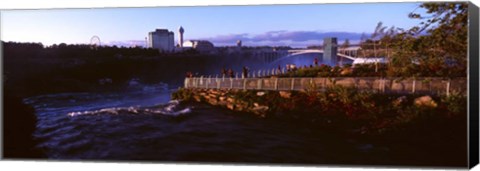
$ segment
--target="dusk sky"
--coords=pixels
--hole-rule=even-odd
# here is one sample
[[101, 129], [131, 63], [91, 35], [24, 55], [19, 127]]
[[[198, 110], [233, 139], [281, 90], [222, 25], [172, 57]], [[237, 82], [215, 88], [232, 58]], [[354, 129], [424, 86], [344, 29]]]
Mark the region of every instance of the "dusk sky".
[[418, 8], [419, 3], [368, 3], [366, 4], [328, 4], [306, 5], [234, 6], [175, 7], [121, 8], [69, 9], [34, 10], [6, 10], [1, 12], [1, 40], [5, 41], [26, 42], [40, 42], [46, 45], [63, 43], [72, 44], [85, 44], [90, 42], [90, 38], [95, 35], [99, 36], [103, 44], [128, 46], [133, 45], [144, 45], [147, 33], [158, 28], [166, 28], [175, 32], [175, 42], [179, 41], [177, 30], [181, 26], [185, 28], [184, 40], [195, 39], [203, 39], [211, 41], [217, 46], [234, 45], [237, 40], [242, 40], [244, 45], [250, 46], [265, 45], [277, 46], [282, 45], [297, 47], [320, 44], [323, 37], [330, 36], [338, 37], [340, 42], [347, 38], [354, 42], [359, 39], [362, 33], [370, 34], [380, 20], [387, 26], [394, 26], [402, 28], [409, 28], [417, 24], [421, 21], [408, 18], [408, 13], [413, 11], [423, 13], [422, 9]]

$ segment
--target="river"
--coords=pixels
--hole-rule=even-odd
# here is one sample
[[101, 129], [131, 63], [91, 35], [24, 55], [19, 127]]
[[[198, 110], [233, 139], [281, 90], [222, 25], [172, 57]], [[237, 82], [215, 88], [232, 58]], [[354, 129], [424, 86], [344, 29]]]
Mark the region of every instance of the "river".
[[[190, 104], [186, 105], [170, 99], [170, 95], [173, 90], [163, 87], [154, 87], [145, 89], [119, 93], [73, 93], [53, 94], [33, 97], [23, 100], [35, 108], [38, 121], [34, 136], [40, 143], [36, 146], [43, 151], [49, 159], [62, 160], [121, 161], [162, 161], [211, 162], [258, 163], [298, 164], [392, 164], [405, 162], [401, 160], [402, 156], [392, 155], [394, 150], [390, 147], [376, 143], [364, 142], [355, 139], [329, 133], [313, 127], [285, 120], [263, 119], [247, 114], [235, 112], [202, 104]], [[413, 157], [405, 163], [417, 160]]]

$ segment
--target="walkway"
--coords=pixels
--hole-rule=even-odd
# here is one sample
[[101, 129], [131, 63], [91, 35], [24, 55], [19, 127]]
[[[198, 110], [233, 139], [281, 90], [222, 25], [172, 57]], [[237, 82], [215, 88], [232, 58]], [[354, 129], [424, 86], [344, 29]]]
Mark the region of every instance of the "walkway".
[[460, 78], [449, 80], [431, 77], [427, 78], [411, 78], [407, 79], [395, 78], [361, 77], [343, 77], [327, 78], [323, 77], [307, 78], [222, 78], [214, 78], [194, 77], [192, 78], [186, 78], [184, 84], [185, 88], [198, 88], [231, 89], [258, 90], [297, 90], [318, 90], [322, 91], [334, 85], [339, 85], [347, 87], [354, 87], [362, 91], [393, 93], [399, 93], [403, 94], [410, 93], [435, 94], [444, 94], [448, 95], [453, 92], [457, 93], [466, 94], [467, 83], [466, 78]]

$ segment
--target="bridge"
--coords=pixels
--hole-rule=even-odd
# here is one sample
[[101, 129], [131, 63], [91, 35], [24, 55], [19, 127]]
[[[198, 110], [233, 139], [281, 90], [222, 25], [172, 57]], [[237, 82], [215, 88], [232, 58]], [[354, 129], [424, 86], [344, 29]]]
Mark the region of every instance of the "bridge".
[[296, 49], [275, 51], [276, 55], [272, 57], [265, 58], [265, 63], [276, 63], [282, 60], [292, 57], [305, 54], [322, 54], [322, 58], [319, 59], [319, 63], [322, 63], [330, 65], [337, 65], [339, 60], [342, 61], [345, 59], [352, 63], [356, 60], [357, 52], [360, 48], [359, 46], [356, 46], [345, 48], [340, 47], [337, 43], [337, 38], [332, 37], [330, 38], [326, 37], [323, 41], [323, 49]]
[[[295, 50], [288, 50], [288, 56], [285, 57], [290, 57], [292, 56], [306, 54], [315, 53], [319, 53], [323, 54], [324, 52], [324, 50], [316, 49], [299, 49]], [[355, 57], [347, 55], [343, 53], [337, 53], [337, 57], [338, 56], [348, 59], [352, 60], [352, 61], [356, 59]]]
[[[323, 49], [292, 49], [294, 50], [289, 50], [279, 53], [275, 56], [273, 57], [265, 58], [265, 62], [268, 63], [274, 63], [281, 60], [286, 59], [297, 56], [307, 54], [325, 54], [325, 50]], [[356, 55], [359, 48], [360, 47], [355, 47], [357, 48], [349, 48], [346, 50], [342, 49], [338, 49], [341, 51], [336, 53], [336, 55], [332, 55], [332, 52], [328, 52], [330, 53], [330, 57], [326, 57], [326, 55], [323, 55], [323, 59], [322, 57], [319, 62], [322, 63], [336, 64], [338, 60], [332, 58], [336, 58], [340, 57], [340, 59], [346, 59], [352, 62], [357, 58], [352, 55]]]

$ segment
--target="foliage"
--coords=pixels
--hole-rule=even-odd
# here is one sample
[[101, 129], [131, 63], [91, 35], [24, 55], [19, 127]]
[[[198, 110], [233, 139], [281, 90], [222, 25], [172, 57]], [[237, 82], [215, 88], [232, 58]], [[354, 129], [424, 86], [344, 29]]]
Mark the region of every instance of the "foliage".
[[467, 112], [465, 106], [467, 106], [467, 99], [463, 96], [459, 94], [452, 93], [451, 95], [442, 97], [441, 99], [443, 106], [439, 106], [449, 112], [448, 115], [450, 116], [459, 115]]
[[413, 19], [418, 19], [422, 21], [420, 26], [416, 26], [395, 36], [394, 53], [392, 57], [392, 64], [390, 74], [395, 75], [433, 76], [452, 77], [462, 77], [466, 76], [467, 62], [467, 44], [468, 10], [468, 4], [464, 2], [447, 2], [443, 3], [423, 3], [420, 7], [426, 9], [429, 16], [423, 16], [412, 12], [409, 17]]
[[185, 100], [187, 101], [192, 99], [193, 95], [193, 93], [191, 89], [183, 88], [179, 88], [178, 90], [172, 93], [171, 98], [175, 100]]
[[331, 67], [331, 66], [323, 64], [317, 67], [307, 68], [302, 68], [282, 74], [278, 77], [353, 77], [351, 76], [360, 77], [379, 77], [386, 76], [389, 67], [385, 64], [357, 64], [353, 66], [349, 64], [341, 67], [339, 66]]
[[361, 48], [359, 55], [363, 57], [386, 57], [389, 61], [387, 76], [399, 76], [403, 77], [422, 76], [457, 77], [465, 77], [467, 66], [467, 48], [468, 4], [464, 2], [428, 2], [418, 6], [426, 11], [426, 15], [415, 13], [409, 14], [409, 17], [421, 21], [419, 25], [406, 30], [401, 28], [383, 26], [382, 22], [378, 23], [370, 37], [363, 35], [360, 44]]
[[[171, 86], [180, 85], [184, 82], [185, 73], [190, 72], [194, 74], [211, 74], [218, 73], [222, 66], [232, 68], [241, 64], [236, 60], [250, 61], [239, 57], [233, 57], [226, 59], [222, 56], [199, 54], [189, 52], [169, 54], [163, 54], [153, 49], [117, 47], [100, 46], [95, 49], [88, 45], [70, 45], [66, 44], [54, 45], [46, 47], [38, 43], [26, 43], [2, 42], [2, 47], [4, 59], [4, 73], [3, 77], [7, 79], [3, 84], [16, 94], [22, 96], [29, 96], [41, 94], [68, 92], [120, 90], [126, 87], [131, 79], [138, 79], [143, 84], [155, 84], [159, 82], [164, 82]], [[98, 82], [102, 79], [112, 79], [111, 83], [102, 85]]]

